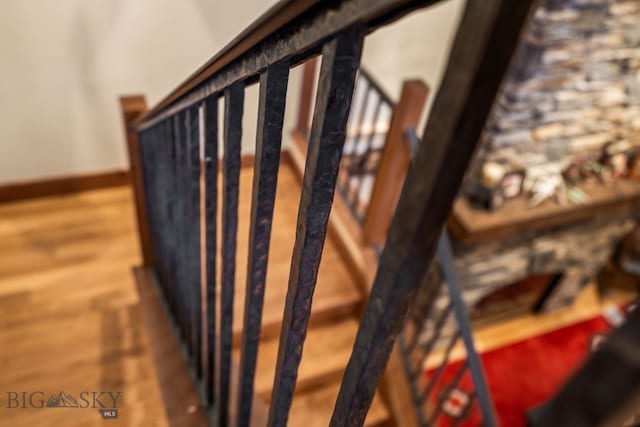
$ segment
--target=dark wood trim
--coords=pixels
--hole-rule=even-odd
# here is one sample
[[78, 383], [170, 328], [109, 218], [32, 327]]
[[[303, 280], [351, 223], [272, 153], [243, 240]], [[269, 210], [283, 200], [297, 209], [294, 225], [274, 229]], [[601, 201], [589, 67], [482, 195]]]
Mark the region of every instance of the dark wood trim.
[[114, 170], [94, 174], [78, 175], [50, 178], [35, 181], [0, 185], [0, 203], [4, 203], [43, 197], [66, 195], [78, 192], [98, 189], [128, 185], [130, 182], [130, 173], [126, 170]]
[[136, 214], [141, 252], [144, 266], [150, 266], [152, 255], [149, 225], [144, 192], [144, 183], [143, 179], [138, 136], [134, 128], [133, 124], [137, 118], [147, 110], [146, 98], [142, 95], [133, 95], [120, 97], [120, 103], [126, 139], [130, 168], [132, 187], [136, 209]]

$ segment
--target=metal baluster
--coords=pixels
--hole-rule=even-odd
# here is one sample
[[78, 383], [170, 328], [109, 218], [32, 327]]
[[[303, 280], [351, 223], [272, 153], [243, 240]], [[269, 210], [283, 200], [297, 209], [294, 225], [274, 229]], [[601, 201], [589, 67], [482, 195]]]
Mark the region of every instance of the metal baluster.
[[164, 173], [165, 166], [164, 151], [166, 139], [165, 138], [165, 131], [166, 125], [164, 121], [158, 124], [156, 130], [155, 144], [152, 151], [155, 158], [155, 165], [156, 171], [154, 191], [155, 191], [154, 197], [157, 201], [153, 210], [153, 222], [154, 234], [158, 234], [154, 245], [154, 259], [155, 268], [160, 286], [163, 291], [166, 298], [169, 293], [169, 289], [166, 274], [166, 238], [165, 233], [159, 232], [163, 227], [166, 222], [167, 210], [167, 194], [159, 190], [163, 187], [167, 177]]
[[186, 110], [188, 170], [188, 202], [187, 209], [188, 219], [187, 224], [188, 254], [189, 252], [187, 270], [189, 282], [187, 284], [189, 289], [191, 313], [190, 320], [191, 325], [190, 349], [193, 360], [196, 378], [201, 378], [202, 374], [202, 311], [201, 288], [202, 290], [200, 247], [201, 243], [200, 234], [200, 131], [199, 103]]
[[174, 124], [174, 136], [176, 151], [175, 194], [176, 194], [175, 207], [176, 207], [174, 243], [176, 248], [175, 260], [176, 266], [176, 280], [175, 284], [179, 302], [180, 310], [180, 325], [181, 337], [184, 342], [188, 342], [190, 334], [189, 317], [188, 296], [185, 285], [187, 282], [185, 275], [186, 254], [185, 247], [185, 208], [187, 204], [185, 198], [185, 168], [187, 155], [184, 142], [185, 134], [185, 122], [184, 111], [175, 115]]
[[238, 210], [239, 177], [241, 162], [242, 119], [244, 103], [244, 84], [240, 82], [234, 84], [225, 90], [224, 145], [223, 188], [222, 213], [222, 242], [221, 255], [222, 259], [220, 341], [218, 371], [215, 375], [218, 379], [216, 398], [218, 413], [218, 425], [223, 426], [228, 425], [232, 340], [233, 342], [233, 303], [235, 284], [236, 250], [237, 236]]
[[281, 149], [282, 132], [289, 72], [289, 62], [285, 61], [271, 66], [261, 73], [255, 162], [253, 178], [249, 244], [249, 254], [240, 365], [240, 377], [238, 391], [238, 406], [236, 427], [249, 427], [253, 397], [254, 382], [261, 325], [269, 249]]
[[152, 254], [151, 258], [155, 270], [158, 260], [157, 249], [159, 245], [158, 237], [156, 233], [155, 221], [155, 185], [153, 181], [154, 177], [153, 162], [150, 154], [148, 148], [150, 141], [150, 134], [153, 128], [138, 132], [139, 144], [140, 162], [142, 175], [144, 196], [145, 202], [148, 208], [147, 215], [147, 219], [150, 229], [151, 250]]
[[357, 175], [358, 167], [358, 150], [364, 137], [362, 132], [362, 128], [364, 125], [370, 99], [374, 89], [370, 83], [366, 78], [361, 79], [366, 83], [366, 90], [361, 101], [361, 105], [358, 118], [357, 131], [353, 143], [353, 147], [350, 153], [351, 157], [348, 169], [348, 181], [346, 186], [345, 197], [353, 213], [357, 218], [357, 195], [358, 185], [352, 188], [352, 180], [358, 178], [353, 175]]
[[169, 206], [169, 227], [166, 231], [168, 243], [169, 265], [170, 270], [169, 274], [174, 303], [174, 320], [180, 331], [183, 331], [182, 302], [180, 296], [178, 285], [179, 280], [178, 259], [179, 250], [178, 243], [179, 230], [178, 227], [179, 210], [178, 177], [180, 152], [176, 126], [177, 116], [168, 120], [168, 132], [170, 144], [170, 159], [171, 159], [168, 191], [171, 195], [172, 201]]
[[178, 301], [176, 289], [175, 264], [175, 240], [173, 240], [175, 223], [175, 193], [173, 190], [175, 175], [175, 164], [176, 160], [175, 143], [173, 131], [173, 119], [168, 119], [163, 122], [163, 130], [165, 142], [163, 151], [165, 160], [163, 172], [165, 179], [163, 186], [163, 190], [167, 197], [166, 204], [165, 219], [166, 221], [163, 233], [163, 257], [165, 261], [166, 269], [164, 273], [167, 289], [169, 306], [175, 323], [179, 324], [178, 320], [179, 312]]
[[419, 398], [420, 402], [425, 402], [435, 385], [438, 381], [443, 373], [445, 368], [449, 362], [450, 355], [459, 337], [459, 331], [456, 331], [452, 336], [447, 346], [442, 360], [435, 373], [429, 380], [427, 386], [421, 394]]
[[205, 149], [205, 175], [206, 243], [206, 254], [205, 258], [206, 268], [206, 322], [207, 348], [205, 364], [205, 387], [206, 399], [209, 404], [214, 403], [215, 365], [216, 343], [216, 318], [217, 312], [216, 299], [217, 268], [216, 264], [217, 252], [217, 200], [218, 190], [217, 186], [218, 166], [218, 96], [212, 96], [206, 99], [204, 109]]
[[366, 206], [362, 207], [364, 212], [360, 211], [360, 196], [361, 196], [364, 179], [368, 174], [367, 170], [367, 166], [369, 162], [373, 140], [376, 134], [376, 126], [381, 112], [382, 102], [381, 95], [378, 94], [378, 101], [374, 110], [372, 120], [372, 129], [365, 142], [365, 151], [358, 162], [357, 169], [359, 173], [358, 182], [356, 187], [355, 210], [358, 220], [361, 222], [366, 211]]
[[474, 346], [471, 330], [471, 325], [462, 296], [461, 290], [453, 262], [453, 256], [447, 234], [446, 230], [442, 230], [438, 244], [438, 256], [440, 260], [445, 280], [449, 288], [449, 295], [461, 336], [466, 350], [468, 363], [485, 424], [489, 426], [497, 426], [497, 421], [496, 416], [493, 410], [493, 405], [484, 376], [480, 360]]
[[[424, 320], [430, 317], [434, 306], [438, 296], [441, 291], [443, 285], [439, 282], [430, 282], [429, 273], [424, 278], [419, 292], [424, 292], [428, 295], [425, 296], [426, 304], [424, 307], [420, 304], [415, 304], [412, 310], [420, 311], [418, 316], [420, 319], [420, 323], [407, 346], [407, 352], [411, 354], [417, 345]], [[421, 287], [427, 287], [426, 291]], [[423, 300], [418, 297], [419, 302]]]
[[326, 235], [328, 219], [332, 203], [338, 170], [345, 140], [346, 127], [356, 74], [359, 64], [364, 31], [356, 29], [344, 32], [325, 44], [322, 53], [322, 63], [318, 85], [312, 128], [310, 136], [297, 221], [297, 230], [281, 331], [274, 383], [268, 421], [270, 427], [286, 425], [291, 404], [308, 323], [321, 255]]
[[434, 332], [432, 337], [429, 342], [426, 343], [422, 349], [421, 354], [419, 358], [418, 371], [420, 371], [420, 368], [424, 363], [431, 352], [435, 346], [442, 332], [445, 323], [451, 311], [452, 307], [451, 303], [449, 301], [445, 308], [439, 315], [434, 325]]

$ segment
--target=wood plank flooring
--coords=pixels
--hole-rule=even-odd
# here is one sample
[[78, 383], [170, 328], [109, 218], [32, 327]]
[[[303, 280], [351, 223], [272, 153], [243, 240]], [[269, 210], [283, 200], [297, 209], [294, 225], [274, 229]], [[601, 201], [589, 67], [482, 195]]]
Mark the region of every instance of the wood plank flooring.
[[[109, 420], [109, 426], [168, 426], [157, 376], [155, 372], [131, 267], [140, 263], [131, 191], [123, 187], [0, 205], [0, 388], [0, 426], [104, 426], [97, 410], [7, 408], [7, 391], [42, 391], [47, 397], [62, 390], [77, 397], [81, 391], [123, 391], [118, 420]], [[286, 292], [300, 191], [296, 176], [285, 166], [280, 171], [265, 301], [266, 336], [277, 335]], [[319, 314], [319, 322], [353, 312], [361, 297], [332, 242], [327, 241], [320, 269], [314, 309]], [[241, 172], [234, 332], [239, 335], [242, 325], [252, 173], [248, 167]]]
[[109, 425], [163, 427], [167, 425], [153, 365], [148, 353], [148, 342], [140, 317], [137, 294], [130, 268], [139, 261], [130, 189], [124, 187], [0, 205], [0, 360], [0, 426], [104, 426], [105, 422], [96, 409], [58, 408], [8, 408], [8, 391], [23, 392], [43, 392], [35, 395], [34, 404], [62, 390], [79, 400], [81, 391], [110, 391], [123, 393], [118, 401], [119, 418], [108, 421]]

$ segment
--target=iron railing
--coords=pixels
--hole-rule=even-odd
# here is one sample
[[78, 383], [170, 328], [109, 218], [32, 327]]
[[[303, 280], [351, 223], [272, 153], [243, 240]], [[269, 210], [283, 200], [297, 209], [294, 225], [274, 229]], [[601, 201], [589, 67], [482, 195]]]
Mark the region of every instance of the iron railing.
[[391, 98], [364, 68], [360, 68], [358, 75], [350, 114], [337, 188], [355, 218], [362, 226], [371, 196], [375, 176], [379, 168], [392, 113], [395, 105]]
[[[381, 0], [348, 0], [332, 2], [290, 0], [278, 4], [137, 122], [152, 250], [151, 263], [186, 347], [196, 380], [203, 385], [203, 400], [212, 412], [215, 425], [249, 425], [275, 194], [288, 73], [291, 67], [321, 52], [322, 62], [310, 135], [277, 361], [267, 425], [286, 426], [295, 386], [330, 211], [347, 133], [347, 123], [365, 34], [435, 1]], [[487, 0], [468, 1], [450, 53], [446, 72], [406, 180], [387, 239], [336, 401], [330, 426], [361, 426], [405, 319], [433, 257], [441, 231], [513, 53], [521, 29], [529, 13], [531, 1]], [[251, 213], [248, 273], [235, 419], [230, 418], [232, 326], [243, 102], [245, 86], [258, 82], [260, 86], [257, 138]], [[218, 115], [223, 114], [222, 218], [220, 232], [216, 227]], [[200, 212], [200, 146], [205, 152], [205, 212]], [[200, 279], [200, 221], [205, 217], [205, 283]], [[216, 264], [220, 256], [221, 282], [216, 284]], [[214, 246], [219, 231], [222, 243], [220, 255]], [[218, 98], [224, 98], [224, 111], [217, 111]], [[220, 302], [216, 301], [216, 288], [221, 287]]]
[[[410, 323], [399, 338], [399, 346], [407, 376], [410, 380], [411, 390], [420, 426], [456, 425], [473, 425], [494, 426], [498, 425], [480, 361], [474, 346], [470, 322], [453, 263], [453, 257], [446, 231], [443, 231], [438, 243], [437, 252], [438, 265], [444, 280], [425, 280], [417, 302], [413, 308]], [[463, 350], [462, 358], [453, 358], [453, 350], [460, 346]]]

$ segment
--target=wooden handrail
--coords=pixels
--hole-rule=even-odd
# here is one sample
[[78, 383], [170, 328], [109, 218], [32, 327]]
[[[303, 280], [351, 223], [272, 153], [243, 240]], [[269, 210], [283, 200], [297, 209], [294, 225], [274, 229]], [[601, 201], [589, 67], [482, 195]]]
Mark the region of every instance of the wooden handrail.
[[367, 244], [380, 246], [384, 244], [389, 227], [411, 158], [411, 153], [404, 134], [407, 129], [417, 127], [428, 95], [428, 87], [420, 80], [410, 80], [403, 83], [401, 95], [392, 116], [390, 127], [388, 131], [382, 158], [376, 178], [370, 202], [365, 219], [363, 230], [363, 238]]
[[133, 95], [120, 97], [120, 105], [125, 131], [130, 168], [131, 181], [136, 211], [136, 215], [140, 248], [144, 267], [149, 267], [151, 264], [151, 247], [149, 227], [147, 221], [146, 204], [144, 198], [144, 187], [140, 154], [139, 139], [134, 127], [134, 123], [139, 116], [147, 111], [147, 103], [144, 95]]
[[[318, 0], [280, 0], [175, 89], [147, 112], [136, 120], [135, 126], [141, 129], [150, 125], [162, 115], [169, 116], [191, 104], [238, 81], [249, 83], [257, 82], [258, 74], [270, 64], [287, 59], [293, 67], [319, 53], [321, 44], [341, 31], [356, 25], [361, 25], [367, 33], [416, 9], [429, 6], [444, 0], [421, 1], [417, 0], [356, 0], [328, 5]], [[299, 21], [303, 19], [310, 24], [300, 27]], [[282, 38], [289, 39], [289, 43], [284, 46], [281, 42]], [[327, 17], [327, 9], [331, 9], [331, 16]], [[253, 58], [243, 62], [248, 56]]]
[[180, 85], [145, 114], [139, 118], [138, 123], [153, 116], [196, 87], [232, 61], [240, 56], [279, 28], [296, 18], [319, 2], [319, 0], [280, 0], [257, 19], [202, 66], [192, 74]]

